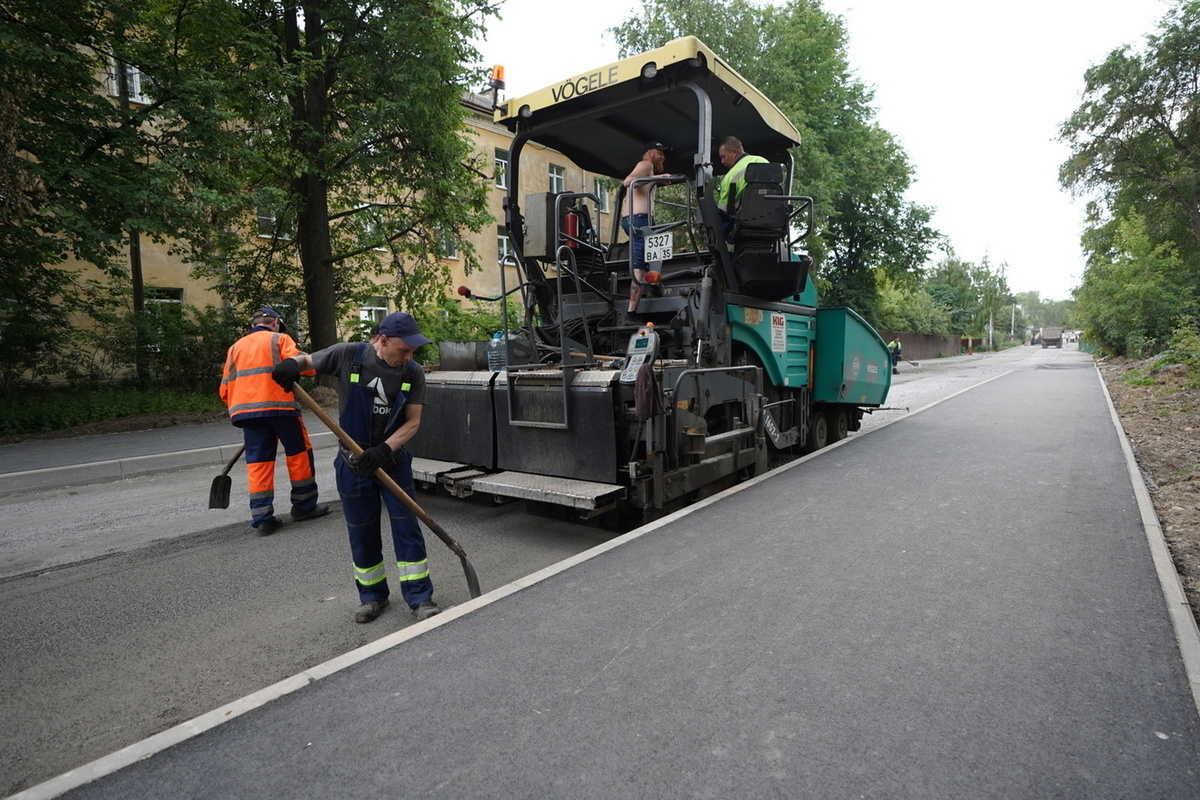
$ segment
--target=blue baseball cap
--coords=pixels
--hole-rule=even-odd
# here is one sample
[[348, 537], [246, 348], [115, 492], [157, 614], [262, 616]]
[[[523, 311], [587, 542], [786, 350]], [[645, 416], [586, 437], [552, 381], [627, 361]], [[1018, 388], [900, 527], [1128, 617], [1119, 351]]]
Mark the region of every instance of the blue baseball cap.
[[252, 314], [251, 323], [252, 328], [261, 322], [270, 319], [278, 320], [278, 331], [281, 333], [290, 333], [285, 322], [279, 313], [273, 309], [268, 307], [258, 309]]
[[386, 316], [378, 326], [379, 334], [392, 338], [400, 338], [409, 346], [415, 348], [432, 342], [422, 334], [416, 321], [411, 315], [403, 312], [395, 312]]

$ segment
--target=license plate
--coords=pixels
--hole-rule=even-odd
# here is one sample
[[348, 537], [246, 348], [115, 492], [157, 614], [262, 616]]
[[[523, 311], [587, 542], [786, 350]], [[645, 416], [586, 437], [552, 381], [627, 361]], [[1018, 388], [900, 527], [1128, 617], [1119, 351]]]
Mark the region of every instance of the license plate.
[[671, 258], [672, 254], [673, 236], [672, 232], [663, 232], [649, 235], [645, 237], [645, 252], [644, 259], [646, 263], [660, 262]]

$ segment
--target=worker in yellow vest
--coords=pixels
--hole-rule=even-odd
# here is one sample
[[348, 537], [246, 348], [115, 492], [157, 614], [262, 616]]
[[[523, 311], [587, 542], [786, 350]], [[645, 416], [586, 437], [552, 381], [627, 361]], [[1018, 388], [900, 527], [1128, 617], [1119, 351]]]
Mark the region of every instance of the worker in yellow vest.
[[892, 374], [899, 374], [898, 369], [898, 364], [901, 359], [902, 353], [902, 345], [898, 336], [895, 336], [892, 341], [888, 343], [887, 347], [890, 353], [892, 362]]
[[715, 198], [719, 211], [731, 222], [736, 213], [746, 186], [745, 170], [748, 165], [755, 163], [768, 163], [767, 159], [746, 153], [742, 143], [737, 137], [729, 136], [722, 140], [718, 149], [718, 155], [721, 162], [728, 170], [720, 180], [715, 191]]

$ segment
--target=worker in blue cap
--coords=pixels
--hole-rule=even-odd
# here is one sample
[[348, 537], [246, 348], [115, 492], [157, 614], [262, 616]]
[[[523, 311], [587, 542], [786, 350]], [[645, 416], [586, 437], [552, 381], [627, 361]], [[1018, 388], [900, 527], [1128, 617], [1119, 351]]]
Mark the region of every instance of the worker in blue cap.
[[281, 361], [271, 375], [284, 388], [289, 390], [304, 370], [314, 368], [318, 374], [336, 375], [339, 404], [339, 424], [364, 450], [357, 458], [344, 445], [335, 460], [335, 470], [349, 536], [360, 606], [355, 614], [355, 622], [371, 623], [389, 603], [390, 593], [382, 546], [381, 513], [385, 507], [389, 516], [402, 596], [419, 621], [441, 612], [434, 599], [422, 530], [414, 513], [373, 475], [380, 467], [408, 493], [413, 495], [412, 456], [403, 446], [418, 432], [425, 398], [425, 375], [421, 365], [412, 359], [417, 348], [430, 342], [411, 315], [398, 311], [383, 318], [370, 342], [336, 344], [307, 356], [303, 353]]

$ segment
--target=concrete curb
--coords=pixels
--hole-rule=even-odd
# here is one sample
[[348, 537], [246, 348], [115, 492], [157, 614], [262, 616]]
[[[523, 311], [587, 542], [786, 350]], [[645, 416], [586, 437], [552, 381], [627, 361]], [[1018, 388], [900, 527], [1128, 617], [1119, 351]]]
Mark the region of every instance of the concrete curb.
[[[109, 482], [146, 474], [174, 471], [203, 465], [225, 465], [241, 445], [236, 443], [223, 445], [42, 469], [0, 474], [0, 497], [33, 491], [104, 482]], [[335, 446], [338, 440], [331, 432], [309, 433], [314, 450]]]

